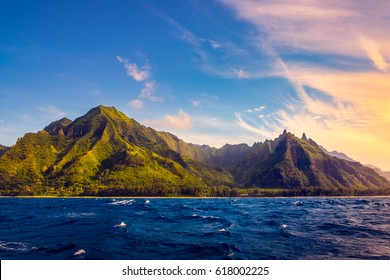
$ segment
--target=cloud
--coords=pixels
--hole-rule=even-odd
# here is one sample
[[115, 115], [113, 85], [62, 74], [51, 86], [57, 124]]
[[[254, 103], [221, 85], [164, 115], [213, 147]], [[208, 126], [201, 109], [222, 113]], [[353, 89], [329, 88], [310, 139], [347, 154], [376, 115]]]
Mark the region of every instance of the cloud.
[[390, 36], [388, 29], [390, 22], [388, 15], [390, 8], [390, 2], [386, 0], [379, 0], [374, 2], [360, 1], [341, 1], [337, 3], [333, 1], [282, 0], [267, 1], [263, 0], [258, 1], [248, 0], [237, 1], [231, 0], [218, 0], [223, 4], [233, 9], [239, 18], [250, 22], [262, 33], [261, 40], [270, 45], [280, 53], [299, 53], [303, 51], [315, 53], [340, 55], [357, 58], [369, 58], [377, 66], [382, 69], [385, 64], [383, 63], [390, 54]]
[[[253, 47], [251, 41], [243, 41], [243, 37], [237, 33], [230, 33], [230, 37], [232, 35], [241, 42], [238, 44], [234, 43], [233, 40], [227, 41], [200, 37], [182, 24], [161, 10], [145, 2], [144, 5], [149, 11], [157, 16], [172, 27], [177, 38], [189, 46], [194, 54], [194, 59], [191, 61], [196, 63], [196, 67], [198, 67], [204, 72], [210, 75], [223, 77], [232, 79], [237, 78], [241, 79], [251, 77], [260, 77], [269, 76], [270, 69], [263, 63], [253, 63], [253, 65], [245, 71], [237, 67], [245, 61], [249, 63], [254, 61], [254, 58], [248, 50], [242, 47], [244, 45]], [[201, 14], [206, 18], [203, 20], [209, 20], [206, 13]], [[225, 66], [227, 61], [229, 61], [229, 67]], [[237, 71], [232, 70], [232, 66], [235, 70], [237, 68]], [[259, 48], [256, 45], [254, 49]], [[219, 24], [217, 27], [221, 27]]]
[[212, 100], [217, 100], [220, 98], [218, 96], [207, 94], [209, 93], [204, 93], [203, 92], [202, 97]]
[[202, 107], [201, 106], [201, 102], [198, 100], [192, 100], [191, 103], [192, 106], [198, 108]]
[[136, 64], [131, 64], [127, 59], [117, 56], [117, 60], [124, 65], [127, 70], [127, 75], [132, 77], [135, 81], [144, 83], [144, 87], [141, 90], [138, 99], [133, 100], [129, 102], [129, 105], [134, 108], [141, 108], [145, 105], [141, 99], [147, 99], [153, 102], [162, 102], [163, 98], [154, 96], [157, 86], [157, 82], [150, 80], [151, 74], [150, 66], [146, 65], [140, 68], [139, 70]]
[[258, 112], [263, 110], [266, 109], [266, 106], [261, 106], [259, 107], [258, 107], [250, 109], [245, 110], [244, 112], [250, 113], [254, 112]]
[[49, 116], [51, 118], [58, 118], [62, 117], [66, 115], [66, 113], [57, 107], [53, 105], [46, 105], [48, 106], [43, 106], [38, 108], [39, 111], [44, 114]]
[[385, 71], [388, 69], [389, 65], [386, 61], [380, 50], [378, 43], [364, 36], [361, 36], [360, 41], [362, 45], [362, 46], [366, 51], [368, 56], [372, 61], [375, 67], [380, 70]]
[[232, 71], [236, 74], [238, 78], [243, 79], [251, 77], [248, 75], [250, 74], [244, 71], [244, 70], [240, 68], [241, 69], [236, 69], [232, 68]]
[[137, 65], [133, 63], [128, 63], [130, 62], [126, 59], [119, 56], [118, 56], [116, 57], [119, 62], [123, 64], [127, 71], [127, 75], [133, 78], [134, 80], [139, 81], [144, 81], [149, 79], [150, 75], [150, 68], [147, 64], [143, 66], [139, 69]]
[[215, 49], [219, 49], [223, 47], [217, 42], [213, 40], [209, 40], [209, 42], [212, 48]]
[[162, 19], [165, 22], [172, 26], [178, 32], [178, 36], [180, 40], [188, 44], [193, 47], [194, 51], [202, 58], [200, 59], [204, 59], [207, 55], [202, 46], [202, 42], [206, 40], [199, 38], [186, 28], [174, 19], [159, 9], [154, 6], [144, 2], [144, 6], [151, 12]]
[[152, 127], [162, 129], [174, 129], [185, 130], [189, 130], [194, 127], [194, 123], [192, 117], [188, 114], [182, 110], [180, 108], [178, 115], [165, 115], [163, 119], [154, 120], [150, 121], [145, 121], [144, 123], [151, 126]]
[[132, 100], [127, 104], [134, 109], [139, 109], [144, 107], [144, 103], [143, 101], [138, 99], [133, 99], [135, 100]]
[[150, 101], [157, 102], [161, 102], [164, 100], [160, 97], [153, 96], [156, 90], [156, 85], [155, 81], [148, 81], [150, 82], [146, 82], [144, 88], [142, 89], [139, 97], [142, 98], [149, 99]]

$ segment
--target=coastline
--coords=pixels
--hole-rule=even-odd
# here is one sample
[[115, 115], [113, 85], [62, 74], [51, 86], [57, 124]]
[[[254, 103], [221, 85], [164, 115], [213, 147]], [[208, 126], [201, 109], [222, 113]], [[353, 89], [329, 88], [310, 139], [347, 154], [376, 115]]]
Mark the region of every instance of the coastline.
[[287, 198], [297, 198], [295, 199], [316, 198], [324, 199], [331, 198], [340, 198], [344, 199], [348, 198], [352, 199], [363, 198], [386, 198], [390, 199], [390, 195], [381, 195], [379, 196], [275, 196], [253, 197], [248, 196], [238, 197], [211, 197], [207, 196], [203, 197], [185, 196], [0, 196], [0, 199], [5, 198], [19, 198], [40, 199], [44, 198], [45, 199], [97, 199], [155, 199], [252, 199], [256, 198], [256, 199]]

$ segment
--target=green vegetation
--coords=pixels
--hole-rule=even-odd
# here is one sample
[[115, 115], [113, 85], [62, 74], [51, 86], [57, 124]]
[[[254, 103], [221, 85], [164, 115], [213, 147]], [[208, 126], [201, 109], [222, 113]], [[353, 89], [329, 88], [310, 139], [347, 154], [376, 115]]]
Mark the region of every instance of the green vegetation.
[[37, 133], [28, 133], [11, 148], [0, 146], [0, 195], [99, 196], [295, 196], [318, 195], [381, 195], [390, 194], [390, 183], [374, 171], [355, 162], [350, 162], [332, 157], [324, 153], [313, 140], [303, 137], [299, 139], [286, 131], [275, 140], [256, 143], [251, 148], [245, 144], [237, 145], [226, 145], [220, 149], [186, 143], [170, 133], [156, 131], [146, 127], [118, 112], [115, 108], [98, 106], [73, 122], [65, 118], [48, 125], [44, 130]]

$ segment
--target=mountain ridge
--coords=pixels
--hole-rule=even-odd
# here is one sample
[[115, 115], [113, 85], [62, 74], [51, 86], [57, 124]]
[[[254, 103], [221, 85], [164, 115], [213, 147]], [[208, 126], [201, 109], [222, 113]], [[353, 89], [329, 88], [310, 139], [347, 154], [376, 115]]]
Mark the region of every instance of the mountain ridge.
[[53, 122], [37, 133], [28, 133], [10, 148], [0, 149], [0, 195], [47, 195], [146, 195], [169, 196], [185, 195], [198, 196], [277, 195], [315, 195], [328, 194], [339, 195], [382, 194], [390, 192], [390, 185], [388, 181], [371, 169], [358, 163], [349, 162], [329, 156], [311, 139], [307, 139], [305, 133], [301, 139], [286, 131], [273, 140], [255, 143], [251, 147], [245, 144], [232, 145], [228, 144], [219, 149], [204, 145], [189, 144], [169, 132], [160, 132], [145, 126], [130, 118], [113, 107], [98, 106], [90, 110], [84, 115], [72, 121], [66, 118]]

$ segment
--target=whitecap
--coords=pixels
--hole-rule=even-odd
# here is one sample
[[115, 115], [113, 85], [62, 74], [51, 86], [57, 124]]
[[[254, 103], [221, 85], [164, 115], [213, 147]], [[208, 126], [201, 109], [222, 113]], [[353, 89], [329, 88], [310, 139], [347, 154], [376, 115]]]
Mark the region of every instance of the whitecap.
[[65, 216], [72, 218], [78, 218], [89, 217], [97, 215], [94, 213], [77, 213], [71, 212], [69, 213]]
[[135, 203], [135, 200], [133, 199], [129, 199], [131, 200], [120, 200], [114, 201], [108, 204], [115, 205], [131, 205]]
[[77, 256], [85, 254], [87, 252], [83, 249], [81, 249], [77, 251], [73, 254], [73, 256]]
[[29, 251], [30, 249], [27, 245], [26, 243], [20, 242], [6, 242], [0, 241], [0, 252], [3, 251]]
[[226, 232], [226, 229], [224, 228], [220, 229], [217, 231], [220, 233]]
[[297, 206], [301, 206], [305, 203], [302, 201], [295, 201], [293, 204]]
[[145, 204], [149, 204], [150, 202], [150, 200], [145, 200]]
[[280, 229], [282, 229], [282, 230], [287, 228], [288, 226], [286, 224], [282, 224], [281, 226], [280, 224]]
[[219, 217], [213, 216], [200, 216], [201, 218], [206, 219], [219, 219]]
[[122, 221], [121, 223], [114, 226], [115, 227], [126, 227], [127, 226], [125, 222]]

